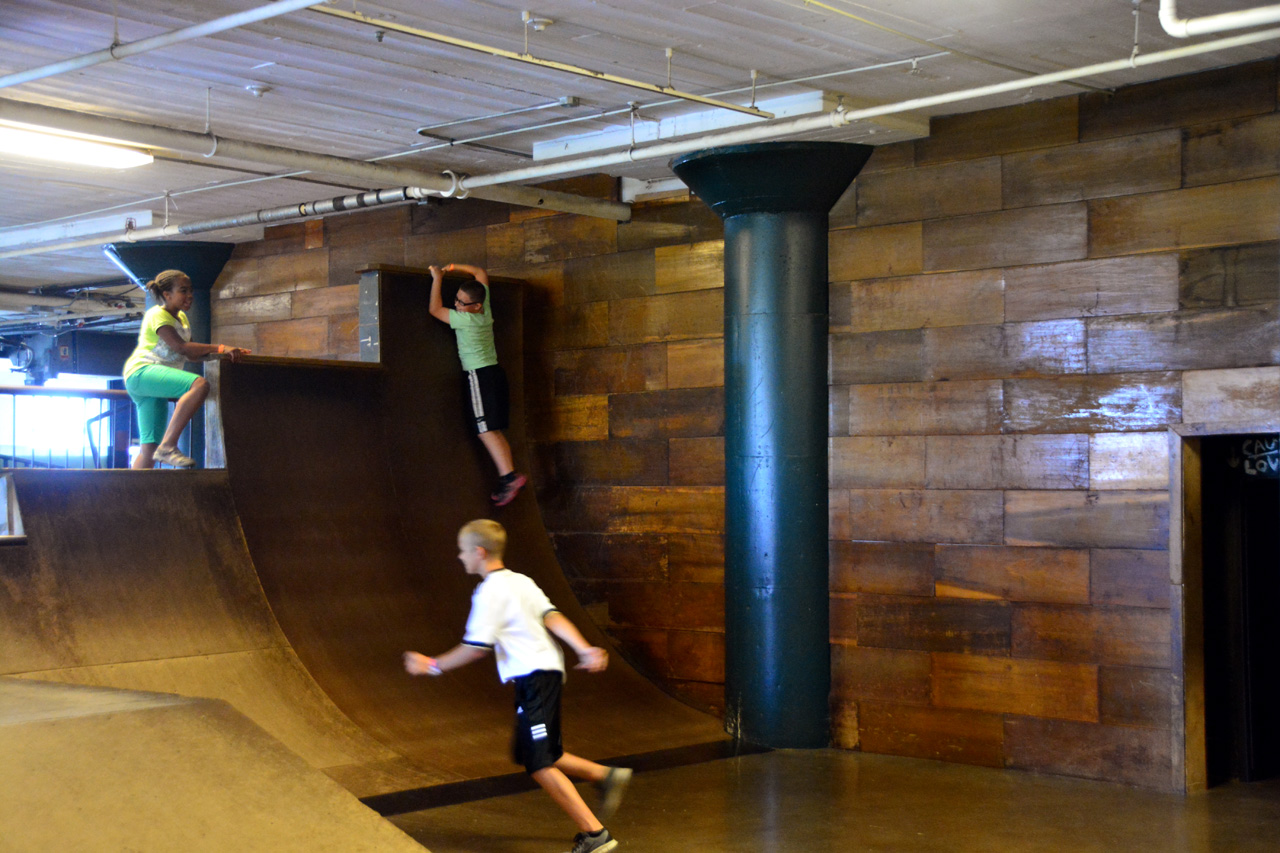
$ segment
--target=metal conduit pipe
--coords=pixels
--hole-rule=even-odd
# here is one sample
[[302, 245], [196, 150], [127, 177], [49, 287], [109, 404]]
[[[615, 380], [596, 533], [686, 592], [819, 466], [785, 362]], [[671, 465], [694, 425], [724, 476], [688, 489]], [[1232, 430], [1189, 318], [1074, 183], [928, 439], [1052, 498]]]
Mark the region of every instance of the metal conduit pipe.
[[1161, 0], [1159, 10], [1159, 20], [1166, 33], [1177, 38], [1181, 38], [1280, 22], [1280, 5], [1274, 5], [1187, 19], [1178, 18], [1177, 0]]
[[94, 52], [36, 68], [0, 77], [0, 89], [135, 55], [239, 27], [313, 6], [326, 4], [329, 0], [278, 0], [268, 5], [125, 44], [119, 44]]
[[843, 127], [855, 121], [939, 105], [953, 103], [1085, 77], [1100, 75], [1280, 38], [1280, 29], [1272, 29], [1178, 48], [990, 85], [857, 110], [842, 111], [779, 122], [760, 124], [685, 140], [495, 173], [463, 178], [463, 187], [473, 194], [490, 185], [548, 177], [572, 172], [592, 170], [642, 160], [672, 157], [705, 148], [774, 140], [785, 136]]
[[[209, 157], [213, 156], [351, 178], [373, 186], [414, 186], [446, 196], [459, 193], [459, 184], [453, 177], [403, 166], [375, 163], [242, 140], [111, 118], [7, 99], [0, 99], [0, 120], [32, 124], [69, 132], [99, 136], [145, 147], [152, 147]], [[526, 187], [509, 186], [470, 193], [476, 197], [519, 205], [626, 221], [630, 220], [630, 206], [621, 203]]]

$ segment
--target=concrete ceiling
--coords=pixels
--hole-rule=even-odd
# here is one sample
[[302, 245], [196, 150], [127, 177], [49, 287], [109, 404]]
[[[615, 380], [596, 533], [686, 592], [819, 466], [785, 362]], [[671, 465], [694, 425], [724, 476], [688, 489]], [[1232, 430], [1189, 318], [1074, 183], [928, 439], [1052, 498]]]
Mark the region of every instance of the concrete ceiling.
[[[1173, 39], [1157, 22], [1157, 0], [812, 0], [336, 0], [327, 7], [390, 22], [386, 27], [308, 9], [130, 57], [5, 87], [1, 98], [154, 125], [362, 160], [401, 154], [385, 163], [485, 176], [547, 161], [543, 152], [630, 146], [633, 118], [639, 145], [660, 119], [666, 135], [677, 118], [700, 134], [725, 123], [763, 122], [737, 112], [434, 41], [395, 29], [407, 27], [741, 105], [752, 103], [752, 71], [756, 72], [755, 102], [766, 109], [783, 97], [860, 109], [1130, 57], [1137, 9], [1139, 51], [1144, 55], [1215, 38]], [[256, 181], [291, 171], [275, 165], [189, 155], [179, 160], [159, 149], [153, 165], [113, 172], [0, 159], [0, 288], [25, 290], [120, 279], [97, 246], [6, 257], [4, 252], [32, 245], [29, 229], [65, 226], [100, 217], [148, 211], [154, 223], [201, 220], [372, 189], [362, 181], [313, 173]], [[0, 10], [0, 75], [13, 74], [110, 47], [132, 42], [264, 5], [260, 0], [3, 0]], [[929, 115], [971, 111], [1178, 75], [1275, 55], [1279, 41], [1268, 41], [1174, 61], [871, 119], [808, 137], [884, 144], [927, 134]], [[594, 170], [645, 181], [670, 179], [665, 157]], [[1181, 0], [1179, 15], [1196, 17], [1251, 7], [1241, 0]], [[239, 241], [259, 237], [261, 228], [201, 234], [201, 238]], [[418, 127], [445, 125], [429, 131], [456, 144], [418, 135]], [[538, 30], [524, 16], [551, 21]]]

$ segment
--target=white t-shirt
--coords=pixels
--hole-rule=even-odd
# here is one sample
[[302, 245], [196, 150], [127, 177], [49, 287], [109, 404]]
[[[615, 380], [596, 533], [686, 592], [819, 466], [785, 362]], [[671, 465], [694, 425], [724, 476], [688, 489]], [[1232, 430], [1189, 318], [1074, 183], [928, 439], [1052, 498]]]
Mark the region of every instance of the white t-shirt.
[[499, 677], [504, 682], [537, 670], [565, 672], [563, 652], [544, 624], [545, 616], [556, 609], [535, 582], [526, 576], [504, 568], [489, 572], [477, 586], [472, 597], [472, 606], [462, 643], [467, 645], [494, 650]]

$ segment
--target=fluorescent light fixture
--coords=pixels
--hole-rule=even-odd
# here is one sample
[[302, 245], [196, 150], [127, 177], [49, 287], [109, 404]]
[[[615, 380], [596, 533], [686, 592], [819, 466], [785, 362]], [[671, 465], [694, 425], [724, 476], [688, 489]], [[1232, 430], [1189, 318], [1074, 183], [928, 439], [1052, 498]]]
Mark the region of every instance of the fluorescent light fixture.
[[69, 136], [30, 126], [0, 125], [0, 156], [10, 156], [56, 162], [73, 165], [117, 169], [131, 168], [152, 163], [154, 158], [149, 154], [139, 150], [78, 137]]

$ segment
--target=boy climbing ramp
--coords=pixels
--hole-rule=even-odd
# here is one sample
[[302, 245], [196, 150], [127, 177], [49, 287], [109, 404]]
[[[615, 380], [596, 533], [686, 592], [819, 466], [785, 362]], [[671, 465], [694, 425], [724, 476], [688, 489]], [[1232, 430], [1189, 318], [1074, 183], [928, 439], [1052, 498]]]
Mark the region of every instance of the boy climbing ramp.
[[[506, 374], [498, 363], [494, 337], [488, 274], [480, 267], [451, 263], [442, 268], [434, 265], [429, 267], [433, 279], [429, 301], [429, 313], [454, 329], [476, 433], [492, 458], [499, 476], [498, 485], [490, 497], [496, 507], [510, 504], [528, 479], [514, 470], [512, 451], [503, 432], [509, 425], [509, 395]], [[471, 275], [473, 280], [460, 285], [452, 308], [444, 307], [442, 293], [443, 272], [456, 270]]]

